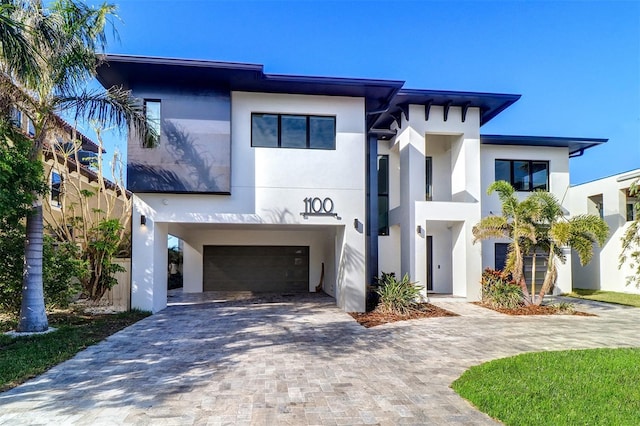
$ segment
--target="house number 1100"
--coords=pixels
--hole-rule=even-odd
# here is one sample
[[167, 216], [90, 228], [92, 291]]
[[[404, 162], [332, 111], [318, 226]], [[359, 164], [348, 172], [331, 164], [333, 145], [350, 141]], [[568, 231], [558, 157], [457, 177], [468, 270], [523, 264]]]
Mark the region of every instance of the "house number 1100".
[[330, 214], [333, 212], [334, 204], [331, 198], [325, 198], [322, 201], [319, 197], [311, 198], [304, 198], [305, 208], [305, 213], [310, 214], [310, 213], [315, 214]]
[[338, 217], [337, 213], [333, 213], [334, 207], [334, 203], [332, 199], [328, 197], [322, 199], [318, 197], [308, 197], [304, 199], [305, 211], [301, 214], [305, 219], [309, 216], [331, 216]]

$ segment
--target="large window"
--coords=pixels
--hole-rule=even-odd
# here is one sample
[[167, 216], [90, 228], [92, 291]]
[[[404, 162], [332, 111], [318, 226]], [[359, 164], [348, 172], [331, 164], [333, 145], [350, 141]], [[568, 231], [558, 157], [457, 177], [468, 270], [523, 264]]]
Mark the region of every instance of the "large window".
[[51, 175], [50, 201], [52, 205], [59, 207], [61, 204], [62, 197], [62, 193], [63, 187], [62, 189], [63, 181], [61, 175], [55, 172], [52, 172]]
[[147, 134], [144, 145], [145, 148], [151, 148], [155, 147], [159, 144], [161, 132], [161, 102], [158, 100], [144, 100], [144, 110], [147, 124], [149, 131]]
[[335, 150], [335, 117], [327, 116], [319, 116], [272, 114], [252, 113], [252, 139], [251, 143], [253, 147], [294, 148]]
[[549, 161], [509, 160], [495, 160], [495, 181], [503, 180], [511, 183], [516, 191], [534, 191], [541, 190], [545, 191], [549, 190], [549, 185], [548, 181], [549, 173]]
[[389, 155], [379, 155], [377, 160], [378, 186], [378, 235], [389, 235], [389, 222], [388, 218], [389, 212]]

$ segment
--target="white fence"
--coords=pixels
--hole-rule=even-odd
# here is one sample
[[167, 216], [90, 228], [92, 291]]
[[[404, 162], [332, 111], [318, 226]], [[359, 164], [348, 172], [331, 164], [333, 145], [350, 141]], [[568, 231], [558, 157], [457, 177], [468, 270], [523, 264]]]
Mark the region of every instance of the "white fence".
[[116, 273], [115, 277], [119, 283], [106, 292], [102, 299], [103, 302], [107, 302], [117, 310], [125, 311], [130, 309], [131, 282], [130, 279], [131, 259], [121, 259], [114, 259], [114, 263], [116, 263], [123, 267], [126, 271]]

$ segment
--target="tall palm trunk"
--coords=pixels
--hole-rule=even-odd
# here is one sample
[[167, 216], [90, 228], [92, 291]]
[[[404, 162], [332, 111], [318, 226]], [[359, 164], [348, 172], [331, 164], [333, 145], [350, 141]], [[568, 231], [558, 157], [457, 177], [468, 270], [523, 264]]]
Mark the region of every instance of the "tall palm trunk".
[[524, 261], [521, 249], [519, 244], [515, 240], [514, 247], [516, 259], [515, 271], [512, 274], [514, 280], [520, 287], [522, 291], [524, 304], [528, 306], [532, 304], [532, 298], [528, 290], [524, 273]]
[[24, 270], [23, 277], [22, 300], [18, 330], [20, 332], [41, 332], [48, 330], [48, 322], [45, 310], [44, 297], [42, 268], [43, 262], [43, 212], [42, 205], [39, 204], [32, 209], [32, 214], [27, 217]]
[[555, 262], [555, 256], [554, 252], [555, 248], [555, 244], [551, 243], [549, 253], [547, 268], [542, 286], [538, 296], [539, 296], [538, 300], [536, 304], [541, 305], [544, 297], [549, 291], [555, 282], [557, 278], [557, 270]]

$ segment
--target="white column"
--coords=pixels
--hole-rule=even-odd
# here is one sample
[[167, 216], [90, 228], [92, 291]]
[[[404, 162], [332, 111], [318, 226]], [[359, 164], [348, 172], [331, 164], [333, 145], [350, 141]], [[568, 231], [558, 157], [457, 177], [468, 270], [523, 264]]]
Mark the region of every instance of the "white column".
[[190, 293], [198, 293], [203, 291], [203, 260], [202, 247], [201, 245], [197, 248], [191, 245], [191, 242], [184, 240], [183, 251], [183, 292]]

